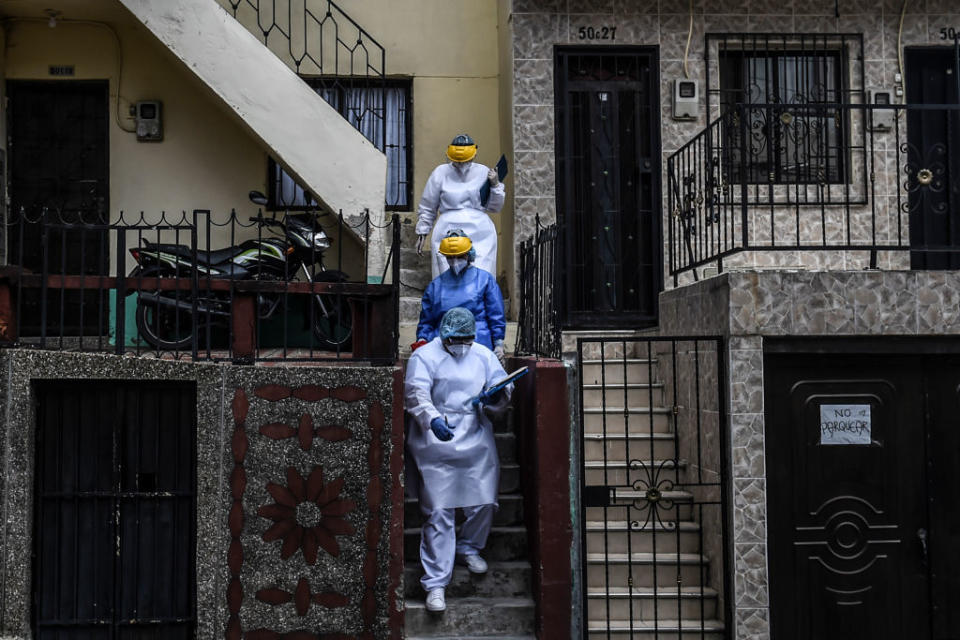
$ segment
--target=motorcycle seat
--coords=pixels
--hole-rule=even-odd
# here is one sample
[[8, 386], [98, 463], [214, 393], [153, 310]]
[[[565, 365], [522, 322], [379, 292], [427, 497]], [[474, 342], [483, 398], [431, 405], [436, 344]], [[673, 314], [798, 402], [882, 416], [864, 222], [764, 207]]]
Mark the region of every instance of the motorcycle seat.
[[[198, 263], [208, 265], [217, 265], [227, 261], [244, 251], [241, 247], [229, 247], [224, 249], [209, 251], [197, 250], [196, 257]], [[155, 243], [145, 240], [145, 244], [148, 249], [168, 253], [179, 256], [189, 261], [193, 260], [190, 247], [184, 245]]]

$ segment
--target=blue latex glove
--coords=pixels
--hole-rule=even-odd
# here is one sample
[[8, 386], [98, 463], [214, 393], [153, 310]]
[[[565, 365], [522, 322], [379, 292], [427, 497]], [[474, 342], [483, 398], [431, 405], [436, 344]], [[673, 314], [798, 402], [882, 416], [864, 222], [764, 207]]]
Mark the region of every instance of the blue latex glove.
[[504, 389], [498, 389], [494, 391], [484, 391], [476, 397], [472, 399], [471, 403], [474, 408], [479, 407], [479, 405], [489, 403], [501, 393]]
[[447, 425], [445, 419], [438, 417], [432, 420], [430, 424], [431, 429], [437, 438], [442, 441], [448, 441], [452, 439], [454, 435], [452, 430]]

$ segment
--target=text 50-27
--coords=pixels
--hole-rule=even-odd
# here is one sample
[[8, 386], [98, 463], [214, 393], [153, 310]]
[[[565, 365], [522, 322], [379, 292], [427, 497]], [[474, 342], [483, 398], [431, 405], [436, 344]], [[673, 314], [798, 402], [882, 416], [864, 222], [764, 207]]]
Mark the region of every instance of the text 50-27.
[[578, 32], [578, 36], [580, 40], [615, 40], [615, 36], [617, 27], [613, 26], [591, 27], [593, 26], [580, 26]]

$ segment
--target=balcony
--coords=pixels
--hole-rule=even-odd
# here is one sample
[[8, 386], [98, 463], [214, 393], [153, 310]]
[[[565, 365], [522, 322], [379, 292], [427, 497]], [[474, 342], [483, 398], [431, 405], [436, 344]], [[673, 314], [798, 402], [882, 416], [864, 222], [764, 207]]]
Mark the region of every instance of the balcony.
[[954, 217], [960, 202], [960, 106], [832, 104], [737, 104], [668, 158], [668, 267], [675, 286], [703, 274], [703, 267], [727, 268], [908, 269], [960, 269], [960, 222]]

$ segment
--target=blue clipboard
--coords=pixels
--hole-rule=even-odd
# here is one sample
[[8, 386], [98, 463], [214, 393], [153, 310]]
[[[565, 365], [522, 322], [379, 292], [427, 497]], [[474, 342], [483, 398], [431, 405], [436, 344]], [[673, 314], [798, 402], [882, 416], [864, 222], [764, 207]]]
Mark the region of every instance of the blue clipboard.
[[[502, 183], [508, 172], [508, 167], [505, 155], [501, 155], [494, 168], [497, 172], [498, 178]], [[486, 207], [489, 200], [491, 188], [489, 181], [484, 181], [483, 185], [480, 188], [480, 198], [481, 206]]]
[[496, 382], [487, 389], [480, 395], [471, 398], [470, 404], [476, 407], [480, 400], [481, 396], [491, 396], [503, 389], [507, 386], [528, 373], [529, 373], [529, 368], [525, 366], [516, 370], [504, 378]]

